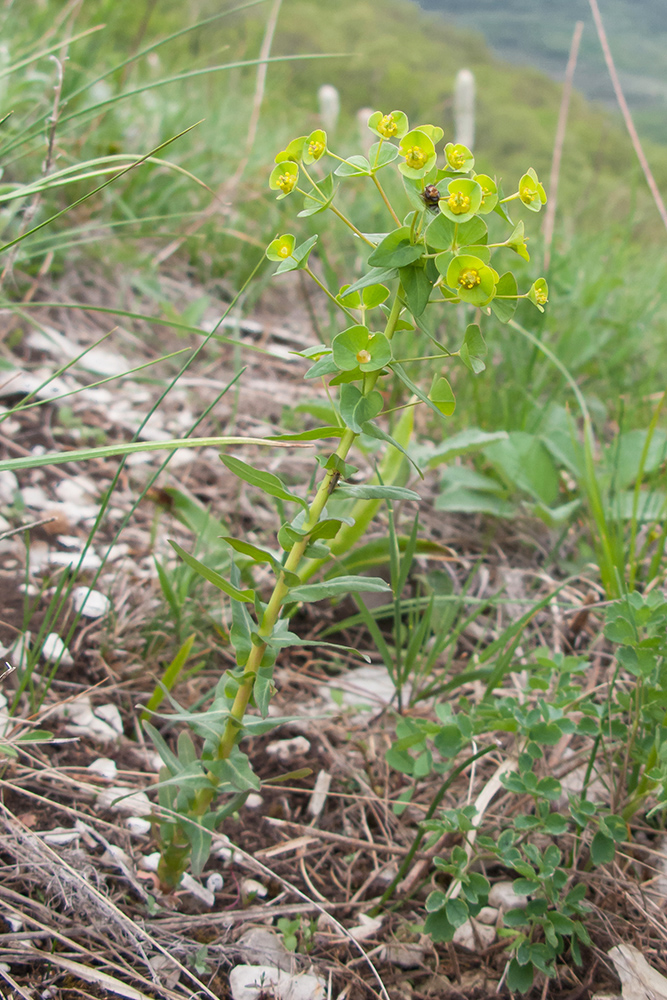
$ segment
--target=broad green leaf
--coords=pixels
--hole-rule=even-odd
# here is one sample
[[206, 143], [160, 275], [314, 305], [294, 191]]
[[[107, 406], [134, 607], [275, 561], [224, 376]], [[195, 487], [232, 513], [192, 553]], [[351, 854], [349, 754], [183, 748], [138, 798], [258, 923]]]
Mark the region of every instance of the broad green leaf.
[[371, 266], [387, 268], [399, 268], [411, 263], [423, 255], [425, 248], [422, 243], [413, 244], [410, 239], [411, 229], [406, 226], [389, 233], [368, 257], [368, 262]]
[[481, 450], [489, 444], [506, 439], [508, 436], [506, 431], [486, 432], [476, 428], [470, 428], [448, 438], [429, 453], [427, 463], [430, 468], [444, 462], [448, 462], [459, 456], [473, 454]]
[[341, 387], [340, 398], [340, 413], [346, 424], [356, 433], [362, 433], [362, 426], [366, 421], [371, 420], [379, 414], [383, 407], [383, 397], [376, 389], [366, 396], [362, 394], [358, 387], [352, 384], [346, 384]]
[[506, 323], [512, 319], [517, 307], [517, 300], [518, 288], [516, 280], [514, 276], [511, 272], [505, 272], [500, 278], [496, 286], [496, 294], [491, 303], [491, 308], [496, 316], [502, 323]]
[[456, 401], [450, 385], [446, 378], [436, 376], [429, 393], [429, 398], [444, 416], [450, 416], [454, 412], [456, 405]]
[[370, 165], [368, 160], [362, 155], [351, 155], [347, 160], [340, 164], [335, 171], [336, 176], [370, 176]]
[[391, 592], [391, 588], [385, 581], [380, 578], [364, 576], [343, 576], [319, 583], [301, 585], [290, 590], [290, 599], [301, 601], [310, 602], [341, 595], [360, 592], [367, 592], [384, 593]]
[[211, 832], [196, 822], [190, 821], [182, 825], [186, 835], [191, 846], [190, 869], [196, 878], [201, 874], [210, 854], [212, 839]]
[[356, 292], [373, 285], [394, 279], [398, 274], [398, 270], [394, 267], [389, 268], [385, 267], [372, 267], [366, 275], [355, 282], [346, 289], [346, 294], [350, 294]]
[[297, 502], [307, 511], [308, 506], [307, 502], [297, 495], [290, 492], [279, 478], [273, 474], [258, 470], [238, 459], [231, 456], [220, 455], [222, 462], [233, 474], [247, 483], [259, 489], [266, 494], [285, 501]]
[[478, 325], [472, 323], [467, 327], [464, 340], [459, 353], [462, 361], [474, 374], [478, 374], [484, 370], [486, 366], [483, 359], [487, 356], [487, 347]]
[[241, 590], [235, 587], [219, 574], [205, 566], [204, 564], [181, 548], [176, 542], [170, 539], [169, 542], [183, 561], [205, 579], [234, 600], [252, 602], [254, 601], [254, 591], [250, 590]]
[[616, 852], [615, 843], [613, 839], [598, 831], [593, 838], [590, 849], [592, 864], [597, 865], [607, 864], [612, 862]]
[[401, 281], [408, 307], [414, 317], [420, 316], [424, 311], [429, 300], [433, 286], [424, 268], [419, 261], [402, 267], [399, 270]]
[[526, 993], [532, 987], [534, 976], [534, 965], [529, 961], [524, 965], [520, 965], [515, 957], [510, 962], [507, 974], [506, 982], [508, 990], [522, 993]]
[[375, 172], [385, 166], [394, 161], [399, 155], [399, 151], [397, 147], [391, 143], [387, 142], [373, 144], [370, 149], [368, 158], [372, 171]]
[[380, 499], [421, 501], [420, 495], [415, 492], [403, 487], [368, 484], [364, 485], [356, 485], [340, 484], [337, 488], [336, 493], [337, 497], [348, 497], [358, 499]]
[[317, 214], [326, 210], [335, 196], [336, 188], [333, 173], [328, 175], [322, 180], [318, 181], [318, 191], [311, 192], [311, 196], [305, 196], [303, 210], [298, 213], [298, 217], [307, 217]]

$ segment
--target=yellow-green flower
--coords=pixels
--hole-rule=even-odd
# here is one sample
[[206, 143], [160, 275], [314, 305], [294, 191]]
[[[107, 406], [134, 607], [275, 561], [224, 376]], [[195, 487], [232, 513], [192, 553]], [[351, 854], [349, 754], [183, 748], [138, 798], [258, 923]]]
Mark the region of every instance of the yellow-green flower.
[[499, 277], [496, 271], [488, 265], [480, 258], [469, 255], [457, 255], [451, 261], [447, 269], [446, 282], [449, 287], [455, 290], [461, 301], [468, 302], [476, 306], [483, 306], [489, 303], [494, 296]]
[[381, 138], [386, 140], [395, 138], [400, 139], [407, 133], [409, 128], [407, 116], [401, 111], [393, 111], [389, 114], [384, 114], [378, 111], [372, 114], [368, 121], [368, 128]]
[[318, 160], [324, 155], [327, 150], [327, 135], [323, 130], [317, 129], [310, 134], [305, 141], [303, 149], [302, 158], [303, 163], [307, 165]]
[[548, 286], [545, 278], [539, 278], [532, 285], [527, 295], [530, 301], [542, 312], [544, 312], [544, 307], [548, 301]]
[[470, 150], [463, 144], [459, 144], [447, 143], [444, 150], [447, 163], [447, 169], [458, 172], [468, 172], [474, 167], [474, 157]]
[[301, 160], [303, 154], [304, 146], [307, 140], [307, 136], [300, 136], [290, 141], [286, 148], [280, 152], [275, 157], [274, 162], [278, 164], [287, 161], [291, 161], [297, 163]]
[[271, 173], [269, 180], [269, 185], [271, 189], [281, 191], [277, 198], [280, 200], [286, 197], [293, 191], [297, 184], [299, 171], [298, 165], [292, 161], [286, 160], [276, 164]]
[[487, 175], [481, 174], [476, 174], [473, 179], [482, 187], [482, 201], [478, 213], [482, 215], [488, 214], [493, 211], [498, 202], [498, 190], [495, 181]]
[[527, 239], [524, 234], [524, 224], [521, 219], [515, 227], [511, 235], [504, 244], [511, 249], [528, 262], [530, 258], [526, 245]]
[[537, 174], [533, 168], [529, 168], [526, 174], [523, 175], [519, 183], [519, 197], [523, 204], [532, 211], [537, 212], [541, 210], [542, 205], [546, 204], [547, 198], [543, 185], [539, 182]]
[[271, 242], [266, 251], [266, 255], [269, 260], [278, 261], [283, 261], [292, 255], [295, 244], [295, 237], [291, 234], [284, 234]]
[[463, 178], [457, 178], [449, 182], [448, 189], [448, 194], [439, 201], [440, 211], [449, 219], [454, 222], [461, 223], [466, 222], [473, 218], [480, 208], [483, 195], [482, 187], [477, 181]]
[[399, 146], [400, 153], [405, 158], [405, 162], [399, 164], [399, 171], [412, 180], [422, 178], [435, 165], [436, 159], [435, 145], [430, 137], [420, 130], [412, 130], [403, 137]]

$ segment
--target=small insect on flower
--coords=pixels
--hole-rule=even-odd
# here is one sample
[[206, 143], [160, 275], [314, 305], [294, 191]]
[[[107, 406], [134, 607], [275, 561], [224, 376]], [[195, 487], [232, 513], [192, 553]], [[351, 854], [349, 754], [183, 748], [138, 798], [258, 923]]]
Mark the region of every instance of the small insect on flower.
[[421, 194], [422, 199], [427, 207], [434, 209], [438, 207], [441, 196], [437, 186], [434, 184], [427, 184]]

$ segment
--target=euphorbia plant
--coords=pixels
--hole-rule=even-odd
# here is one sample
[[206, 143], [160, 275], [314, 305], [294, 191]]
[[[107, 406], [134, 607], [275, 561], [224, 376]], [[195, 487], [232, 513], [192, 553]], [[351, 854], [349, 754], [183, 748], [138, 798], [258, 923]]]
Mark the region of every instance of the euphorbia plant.
[[[264, 732], [286, 720], [266, 718], [273, 689], [272, 672], [281, 648], [308, 644], [289, 629], [290, 611], [300, 604], [336, 595], [389, 589], [381, 578], [340, 574], [340, 563], [322, 582], [305, 582], [334, 556], [344, 557], [363, 535], [381, 499], [419, 500], [418, 494], [391, 483], [398, 465], [391, 456], [407, 456], [413, 410], [409, 407], [394, 428], [389, 428], [382, 387], [393, 374], [416, 401], [443, 417], [452, 414], [456, 402], [446, 374], [448, 365], [461, 363], [476, 375], [485, 369], [486, 346], [478, 323], [470, 323], [458, 350], [442, 345], [426, 326], [425, 314], [456, 303], [507, 322], [521, 297], [542, 308], [547, 299], [547, 283], [541, 278], [522, 294], [510, 269], [501, 274], [490, 262], [515, 255], [528, 258], [522, 221], [513, 226], [506, 207], [514, 201], [535, 212], [546, 198], [534, 170], [526, 172], [514, 193], [504, 197], [497, 179], [474, 172], [474, 154], [462, 144], [442, 144], [443, 130], [427, 123], [411, 129], [404, 112], [373, 113], [367, 125], [378, 138], [367, 155], [339, 156], [329, 148], [326, 134], [320, 129], [292, 140], [277, 156], [268, 183], [280, 198], [303, 196], [302, 217], [331, 211], [366, 258], [365, 274], [344, 276], [350, 283], [328, 289], [308, 262], [319, 236], [300, 242], [291, 234], [281, 235], [270, 243], [265, 255], [278, 264], [275, 274], [301, 269], [319, 286], [340, 311], [341, 329], [330, 344], [318, 344], [301, 354], [309, 365], [304, 378], [325, 382], [335, 418], [331, 425], [293, 436], [319, 442], [320, 481], [310, 500], [278, 478], [225, 454], [221, 459], [234, 475], [297, 513], [279, 527], [274, 548], [265, 549], [236, 538], [225, 538], [238, 560], [227, 580], [174, 545], [183, 559], [227, 595], [231, 603], [231, 639], [238, 667], [220, 677], [210, 707], [198, 713], [185, 712], [174, 702], [173, 721], [183, 721], [203, 743], [199, 751], [187, 730], [181, 733], [175, 754], [153, 726], [146, 724], [164, 763], [158, 788], [162, 810], [158, 831], [162, 857], [159, 872], [164, 889], [175, 888], [188, 865], [198, 874], [208, 857], [211, 834], [260, 784], [239, 744], [244, 736]], [[335, 204], [340, 184], [371, 183], [384, 204], [389, 232], [365, 235]], [[411, 329], [423, 339], [436, 370], [427, 393], [411, 380], [394, 350], [394, 335], [398, 329]], [[372, 485], [347, 485], [354, 468], [347, 462], [354, 444], [361, 433], [386, 442], [389, 451]], [[252, 578], [252, 564], [268, 563], [274, 574], [273, 588], [266, 594], [242, 582]], [[400, 204], [392, 204], [381, 182], [381, 172], [398, 168], [404, 191]]]

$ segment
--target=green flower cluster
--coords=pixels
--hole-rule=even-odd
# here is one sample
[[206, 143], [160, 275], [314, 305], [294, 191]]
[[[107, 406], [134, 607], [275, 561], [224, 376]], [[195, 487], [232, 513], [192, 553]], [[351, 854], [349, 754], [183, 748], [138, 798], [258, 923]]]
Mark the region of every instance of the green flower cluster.
[[[471, 150], [461, 143], [443, 142], [443, 129], [426, 123], [411, 128], [406, 113], [397, 110], [387, 113], [378, 110], [368, 118], [368, 127], [376, 138], [367, 155], [340, 156], [329, 147], [326, 133], [319, 129], [291, 141], [276, 157], [269, 184], [281, 200], [296, 191], [305, 197], [301, 217], [330, 209], [368, 248], [367, 263], [372, 271], [335, 295], [324, 289], [347, 317], [346, 329], [331, 344], [306, 354], [314, 363], [306, 377], [331, 376], [330, 386], [373, 378], [373, 383], [396, 365], [389, 337], [374, 331], [369, 315], [387, 319], [387, 307], [382, 305], [389, 291], [374, 278], [381, 270], [381, 280], [388, 285], [396, 278], [400, 307], [418, 329], [424, 310], [445, 301], [491, 311], [503, 322], [509, 322], [521, 298], [543, 311], [549, 297], [546, 279], [538, 278], [526, 292], [520, 293], [514, 275], [490, 262], [495, 254], [500, 259], [510, 251], [528, 262], [530, 258], [523, 220], [513, 223], [508, 212], [515, 205], [537, 213], [546, 202], [544, 187], [532, 167], [523, 174], [514, 192], [504, 195], [497, 177], [475, 172], [475, 158]], [[366, 236], [333, 204], [340, 181], [364, 176], [374, 183], [396, 226], [385, 234]], [[272, 242], [266, 256], [278, 263], [278, 271], [302, 268], [321, 285], [308, 265], [308, 256], [316, 237], [299, 246], [289, 233]], [[475, 374], [483, 370], [486, 347], [479, 331], [469, 337], [458, 350], [443, 348], [443, 358], [457, 357]], [[380, 173], [392, 165], [400, 173], [409, 209], [391, 204], [380, 182]], [[443, 412], [451, 412], [454, 398], [447, 382], [438, 376], [428, 400]]]

